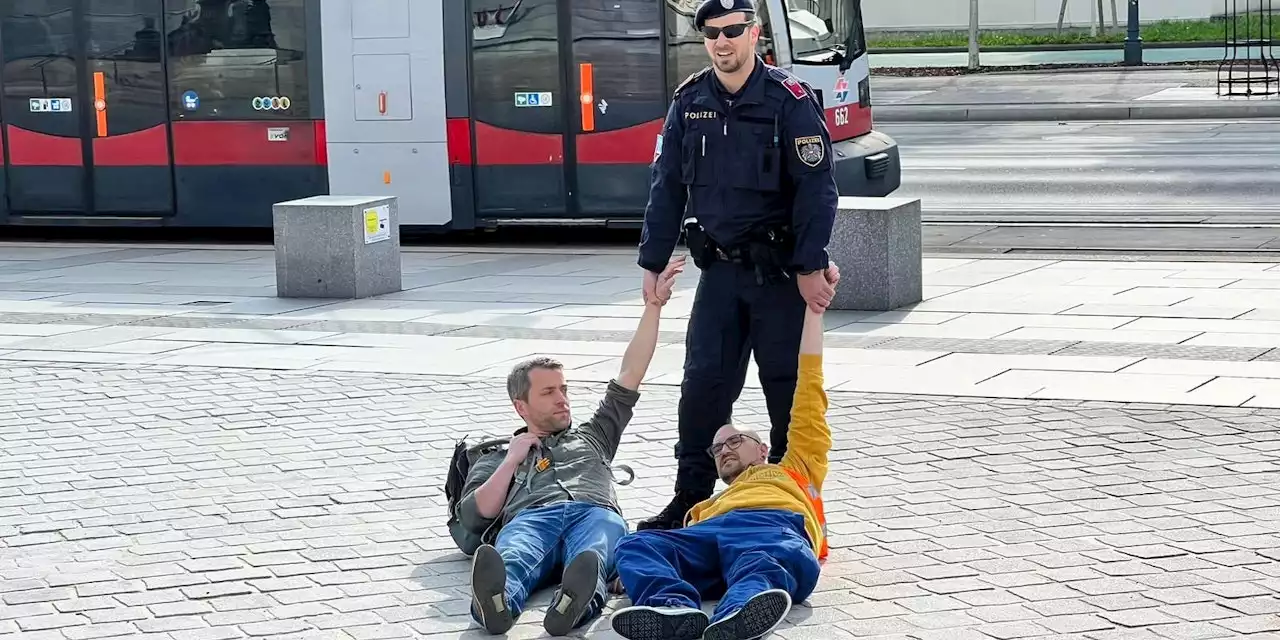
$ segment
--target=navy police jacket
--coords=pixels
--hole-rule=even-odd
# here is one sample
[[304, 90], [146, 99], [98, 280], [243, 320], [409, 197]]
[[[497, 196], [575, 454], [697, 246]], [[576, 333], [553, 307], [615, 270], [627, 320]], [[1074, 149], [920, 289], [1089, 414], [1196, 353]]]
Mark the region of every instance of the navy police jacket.
[[833, 168], [831, 143], [823, 111], [811, 89], [788, 72], [765, 64], [757, 55], [755, 69], [738, 95], [730, 98], [709, 67], [690, 76], [677, 88], [655, 151], [650, 196], [645, 212], [638, 264], [647, 270], [660, 272], [667, 263], [681, 234], [684, 215], [695, 217], [713, 241], [722, 247], [745, 245], [753, 229], [769, 224], [790, 223], [795, 239], [791, 269], [802, 272], [828, 267], [827, 247], [834, 222], [838, 196]]

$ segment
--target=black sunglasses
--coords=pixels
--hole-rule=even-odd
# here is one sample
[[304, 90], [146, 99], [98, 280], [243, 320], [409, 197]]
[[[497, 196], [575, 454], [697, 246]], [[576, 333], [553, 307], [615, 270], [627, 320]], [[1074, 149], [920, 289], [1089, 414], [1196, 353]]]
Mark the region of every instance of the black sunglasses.
[[717, 39], [722, 32], [727, 38], [732, 39], [739, 37], [754, 23], [751, 22], [744, 22], [721, 27], [703, 26], [702, 31], [705, 39], [712, 40]]

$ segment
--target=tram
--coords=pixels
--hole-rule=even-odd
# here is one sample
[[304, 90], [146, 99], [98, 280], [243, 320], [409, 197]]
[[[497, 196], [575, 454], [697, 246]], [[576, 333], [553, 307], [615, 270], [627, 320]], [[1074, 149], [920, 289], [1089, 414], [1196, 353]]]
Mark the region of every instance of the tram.
[[[201, 228], [270, 228], [272, 203], [321, 194], [397, 195], [404, 228], [462, 230], [533, 221], [552, 224], [639, 222], [645, 205], [655, 142], [675, 85], [708, 62], [701, 36], [691, 25], [698, 0], [5, 0], [0, 3], [0, 147], [0, 224], [36, 226], [145, 226]], [[900, 168], [895, 141], [872, 128], [869, 69], [859, 0], [760, 0], [761, 54], [811, 84], [822, 99], [833, 141], [841, 194], [885, 196], [899, 187]]]

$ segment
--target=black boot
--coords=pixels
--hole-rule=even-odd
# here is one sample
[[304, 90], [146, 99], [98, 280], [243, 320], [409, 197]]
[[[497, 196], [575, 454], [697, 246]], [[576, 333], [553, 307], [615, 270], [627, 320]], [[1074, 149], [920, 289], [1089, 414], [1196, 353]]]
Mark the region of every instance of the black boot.
[[682, 529], [686, 514], [693, 506], [711, 496], [698, 494], [687, 491], [678, 491], [673, 499], [660, 513], [653, 517], [642, 521], [637, 526], [637, 530], [657, 529], [661, 530]]

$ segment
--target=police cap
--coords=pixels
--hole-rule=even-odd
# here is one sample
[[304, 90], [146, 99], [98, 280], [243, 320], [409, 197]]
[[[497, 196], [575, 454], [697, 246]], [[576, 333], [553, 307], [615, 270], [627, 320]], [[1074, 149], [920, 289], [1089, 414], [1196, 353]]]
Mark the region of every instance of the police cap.
[[750, 17], [754, 15], [755, 9], [753, 0], [705, 0], [696, 11], [694, 23], [696, 29], [701, 30], [705, 24], [707, 20], [736, 12], [746, 12]]

